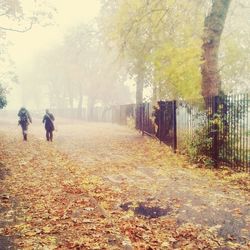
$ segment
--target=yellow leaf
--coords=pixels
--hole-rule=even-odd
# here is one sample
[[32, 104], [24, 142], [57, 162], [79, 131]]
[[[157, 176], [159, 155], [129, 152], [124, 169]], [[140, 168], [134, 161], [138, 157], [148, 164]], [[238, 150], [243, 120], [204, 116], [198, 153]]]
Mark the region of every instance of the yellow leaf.
[[52, 230], [53, 229], [48, 226], [44, 226], [46, 227], [43, 227], [43, 232], [46, 233], [51, 233]]

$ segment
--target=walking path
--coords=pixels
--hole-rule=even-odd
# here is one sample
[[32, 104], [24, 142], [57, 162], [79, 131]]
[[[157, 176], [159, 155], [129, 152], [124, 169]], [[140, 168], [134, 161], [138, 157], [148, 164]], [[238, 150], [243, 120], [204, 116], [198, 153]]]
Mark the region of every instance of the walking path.
[[173, 154], [169, 148], [128, 128], [114, 125], [76, 122], [72, 124], [65, 122], [61, 123], [53, 143], [44, 142], [44, 132], [40, 124], [33, 124], [31, 131], [31, 135], [27, 143], [22, 142], [20, 132], [16, 126], [5, 122], [0, 125], [0, 249], [144, 249], [248, 249], [250, 236], [250, 217], [249, 180], [246, 174], [233, 174], [228, 171], [213, 171], [194, 167], [182, 156]]

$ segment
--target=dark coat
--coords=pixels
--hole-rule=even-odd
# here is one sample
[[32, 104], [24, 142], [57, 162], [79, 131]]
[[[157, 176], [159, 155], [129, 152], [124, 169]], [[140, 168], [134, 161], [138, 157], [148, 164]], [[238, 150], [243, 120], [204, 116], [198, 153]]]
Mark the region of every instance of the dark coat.
[[32, 123], [32, 120], [30, 115], [27, 109], [23, 108], [21, 108], [18, 113], [19, 119], [18, 124], [22, 126], [21, 127], [25, 130], [27, 130], [29, 123]]
[[54, 131], [55, 127], [54, 129], [54, 122], [55, 118], [54, 118], [53, 114], [49, 113], [46, 113], [43, 118], [43, 123], [45, 123], [45, 129], [48, 131]]

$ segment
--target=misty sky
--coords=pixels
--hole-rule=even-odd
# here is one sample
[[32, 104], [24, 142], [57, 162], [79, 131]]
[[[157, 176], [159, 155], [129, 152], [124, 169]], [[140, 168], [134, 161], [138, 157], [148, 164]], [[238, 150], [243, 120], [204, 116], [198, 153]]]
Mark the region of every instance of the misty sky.
[[[51, 45], [57, 43], [62, 40], [64, 33], [73, 26], [77, 25], [84, 22], [89, 22], [98, 15], [100, 5], [98, 0], [52, 0], [52, 1], [58, 12], [54, 15], [54, 20], [56, 24], [53, 26], [42, 27], [38, 25], [34, 25], [34, 27], [29, 32], [23, 33], [14, 33], [9, 34], [9, 38], [13, 41], [14, 45], [11, 50], [11, 54], [14, 59], [19, 63], [31, 58], [38, 51], [42, 49], [47, 48]], [[33, 0], [28, 1], [33, 2]]]
[[[51, 26], [43, 27], [34, 24], [33, 29], [25, 33], [8, 32], [8, 38], [13, 44], [9, 50], [11, 57], [15, 63], [18, 74], [25, 70], [28, 70], [30, 64], [35, 56], [41, 52], [56, 44], [60, 44], [65, 34], [71, 27], [76, 26], [81, 23], [88, 22], [92, 20], [99, 14], [100, 4], [98, 0], [50, 0], [57, 9], [57, 13], [54, 18], [55, 25]], [[9, 102], [7, 108], [11, 109], [19, 107], [21, 105], [20, 86], [13, 85], [11, 93], [8, 98]], [[34, 1], [32, 0], [22, 0], [27, 9], [32, 9]]]

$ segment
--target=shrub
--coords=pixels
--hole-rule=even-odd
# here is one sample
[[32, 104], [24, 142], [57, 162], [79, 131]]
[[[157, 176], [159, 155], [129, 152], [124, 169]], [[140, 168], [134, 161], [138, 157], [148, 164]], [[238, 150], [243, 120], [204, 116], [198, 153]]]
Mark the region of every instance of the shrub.
[[211, 156], [212, 140], [212, 139], [209, 135], [208, 131], [207, 126], [203, 126], [194, 130], [193, 134], [190, 135], [185, 138], [185, 143], [186, 151], [192, 163], [198, 163], [203, 164], [207, 166], [211, 166], [215, 164]]
[[6, 94], [6, 92], [4, 88], [0, 85], [0, 109], [1, 109], [7, 105]]

